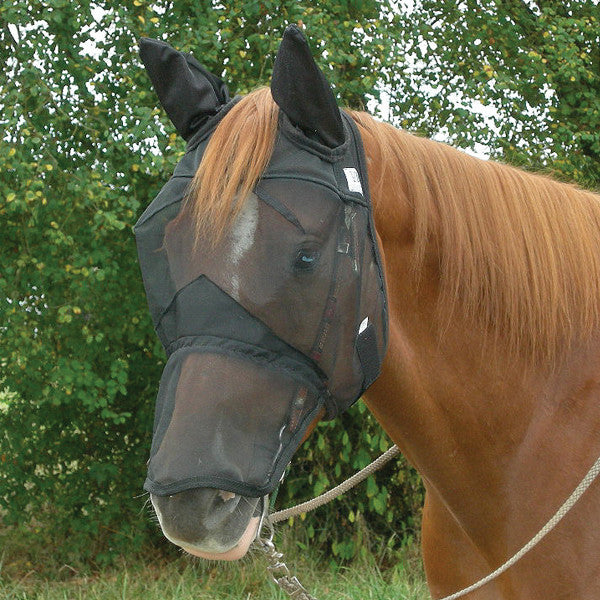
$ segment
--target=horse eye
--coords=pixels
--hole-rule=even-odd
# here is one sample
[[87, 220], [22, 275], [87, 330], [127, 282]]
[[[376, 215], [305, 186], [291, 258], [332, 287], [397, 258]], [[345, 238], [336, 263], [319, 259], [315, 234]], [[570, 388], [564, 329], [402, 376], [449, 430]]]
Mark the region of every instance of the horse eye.
[[293, 265], [295, 270], [304, 272], [311, 271], [316, 265], [320, 256], [319, 252], [315, 250], [303, 249], [298, 252]]

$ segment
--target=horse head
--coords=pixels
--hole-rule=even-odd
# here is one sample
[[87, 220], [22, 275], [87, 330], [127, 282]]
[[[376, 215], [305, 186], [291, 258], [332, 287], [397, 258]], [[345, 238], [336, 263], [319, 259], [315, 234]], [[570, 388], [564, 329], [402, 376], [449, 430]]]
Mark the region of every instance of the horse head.
[[135, 231], [144, 282], [155, 328], [168, 356], [159, 388], [146, 486], [166, 537], [188, 551], [207, 558], [235, 559], [243, 556], [256, 535], [266, 498], [276, 487], [296, 450], [320, 418], [332, 418], [350, 406], [379, 374], [387, 340], [385, 288], [372, 219], [365, 162], [360, 136], [352, 119], [338, 108], [332, 90], [310, 54], [308, 44], [297, 26], [287, 28], [275, 61], [271, 87], [231, 101], [226, 86], [191, 57], [155, 40], [141, 40], [140, 52], [155, 89], [173, 124], [188, 143], [186, 152], [169, 181], [139, 219]]

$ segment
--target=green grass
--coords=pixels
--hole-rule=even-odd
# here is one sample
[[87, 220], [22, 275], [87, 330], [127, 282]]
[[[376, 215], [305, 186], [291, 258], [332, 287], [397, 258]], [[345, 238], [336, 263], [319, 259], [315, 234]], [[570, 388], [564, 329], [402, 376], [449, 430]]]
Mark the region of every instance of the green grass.
[[[173, 561], [148, 564], [138, 562], [130, 564], [124, 561], [120, 568], [113, 568], [94, 575], [84, 576], [71, 567], [65, 565], [52, 580], [42, 579], [33, 566], [29, 571], [17, 574], [12, 573], [9, 579], [0, 569], [0, 599], [5, 600], [256, 600], [282, 600], [288, 597], [271, 582], [266, 570], [266, 560], [255, 550], [252, 555], [236, 563], [212, 563], [183, 556]], [[404, 551], [396, 565], [381, 571], [373, 557], [365, 558], [343, 567], [334, 566], [319, 556], [301, 554], [299, 550], [292, 550], [284, 559], [310, 593], [320, 600], [430, 600], [415, 549]]]

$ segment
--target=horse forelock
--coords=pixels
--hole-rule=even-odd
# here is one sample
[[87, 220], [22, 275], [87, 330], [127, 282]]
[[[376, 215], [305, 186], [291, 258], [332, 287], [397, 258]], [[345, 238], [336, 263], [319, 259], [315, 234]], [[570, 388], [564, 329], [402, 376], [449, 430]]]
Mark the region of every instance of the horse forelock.
[[[390, 215], [394, 204], [408, 202], [413, 221], [415, 273], [421, 272], [426, 256], [436, 252], [440, 281], [438, 302], [441, 319], [447, 322], [458, 311], [483, 326], [496, 343], [502, 343], [509, 352], [534, 360], [558, 361], [567, 350], [597, 334], [600, 323], [600, 196], [538, 174], [530, 173], [495, 162], [477, 159], [441, 143], [417, 137], [376, 121], [363, 113], [352, 113], [356, 121], [369, 132], [381, 165], [377, 177], [396, 179], [395, 185], [383, 188], [380, 181], [372, 181], [375, 210]], [[404, 199], [395, 194], [377, 195], [382, 189], [401, 189]]]
[[193, 224], [196, 240], [218, 242], [230, 227], [248, 195], [255, 186], [268, 164], [271, 157], [276, 136], [278, 119], [278, 108], [272, 98], [269, 88], [260, 88], [241, 99], [225, 116], [214, 131], [191, 184], [179, 219], [190, 219]]

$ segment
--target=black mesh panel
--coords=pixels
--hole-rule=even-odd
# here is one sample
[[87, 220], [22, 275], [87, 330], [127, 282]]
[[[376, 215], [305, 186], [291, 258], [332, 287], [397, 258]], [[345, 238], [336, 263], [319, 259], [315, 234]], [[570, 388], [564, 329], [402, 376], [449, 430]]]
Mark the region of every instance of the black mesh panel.
[[229, 490], [248, 496], [258, 496], [269, 492], [272, 478], [278, 481], [297, 446], [307, 423], [313, 419], [319, 406], [317, 390], [285, 370], [236, 356], [213, 353], [192, 346], [179, 349], [171, 356], [162, 378], [158, 397], [154, 436], [146, 488], [155, 493], [167, 494], [191, 487], [210, 487]]

